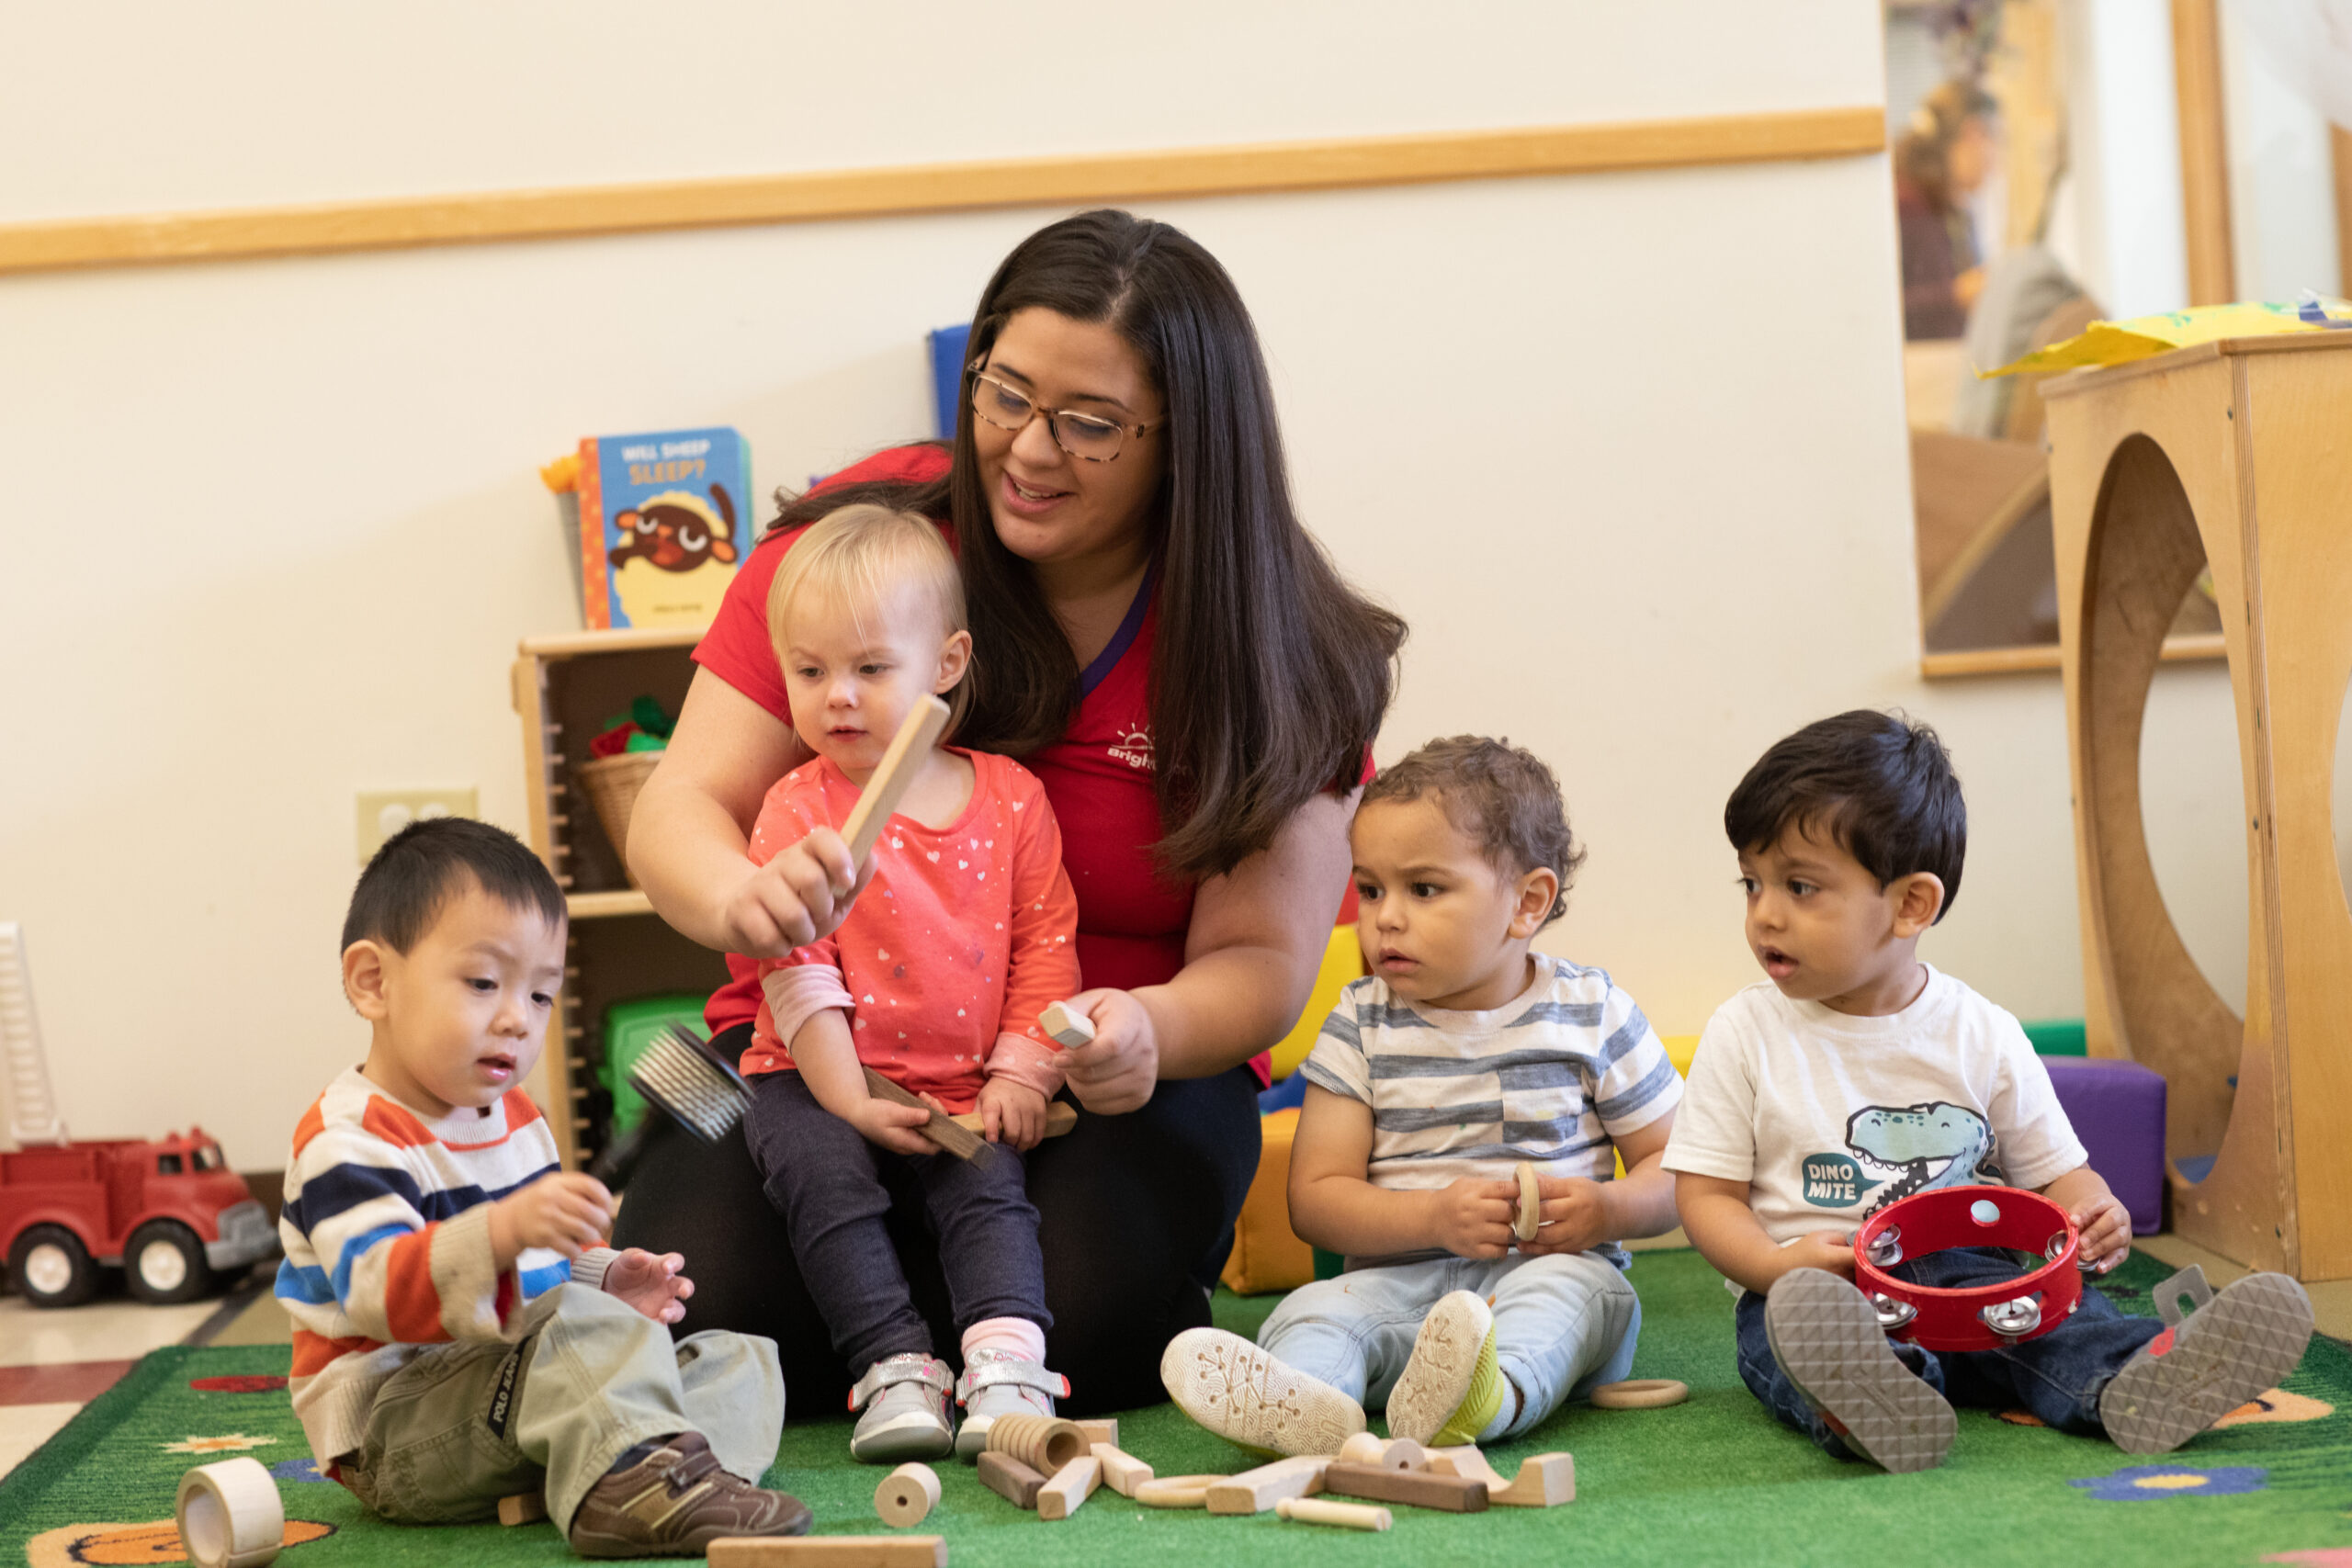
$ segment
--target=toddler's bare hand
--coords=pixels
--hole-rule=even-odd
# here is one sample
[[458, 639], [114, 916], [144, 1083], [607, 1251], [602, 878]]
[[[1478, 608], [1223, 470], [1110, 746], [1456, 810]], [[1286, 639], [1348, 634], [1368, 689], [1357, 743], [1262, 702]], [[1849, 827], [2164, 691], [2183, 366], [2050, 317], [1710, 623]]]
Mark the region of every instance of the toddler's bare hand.
[[976, 1106], [981, 1118], [983, 1134], [989, 1140], [1008, 1144], [1024, 1152], [1034, 1147], [1043, 1137], [1047, 1106], [1046, 1097], [1035, 1089], [1002, 1077], [990, 1077], [980, 1089]]
[[1849, 1233], [1824, 1231], [1808, 1234], [1782, 1249], [1781, 1258], [1784, 1271], [1800, 1268], [1814, 1268], [1851, 1279], [1854, 1260], [1852, 1241]]
[[2081, 1204], [2071, 1215], [2079, 1232], [2079, 1257], [2103, 1274], [2120, 1264], [2129, 1255], [2132, 1229], [2128, 1209], [2110, 1192]]
[[[926, 1124], [930, 1115], [925, 1109], [901, 1105], [892, 1101], [868, 1098], [845, 1117], [869, 1142], [894, 1152], [910, 1155], [924, 1155], [935, 1152], [935, 1146], [914, 1130]], [[924, 1096], [925, 1100], [935, 1108], [936, 1102]]]
[[492, 1204], [491, 1219], [493, 1251], [509, 1262], [525, 1248], [548, 1247], [568, 1258], [602, 1242], [611, 1224], [613, 1200], [604, 1184], [582, 1173], [559, 1171], [540, 1179]]
[[1462, 1178], [1430, 1195], [1435, 1205], [1433, 1228], [1435, 1243], [1460, 1257], [1488, 1258], [1502, 1257], [1514, 1242], [1511, 1224], [1516, 1211], [1518, 1189], [1515, 1181], [1476, 1181]]
[[605, 1276], [604, 1291], [652, 1320], [672, 1325], [682, 1320], [695, 1286], [683, 1273], [684, 1258], [679, 1253], [655, 1255], [639, 1248], [626, 1249], [614, 1258]]
[[[1608, 1234], [1611, 1223], [1603, 1189], [1598, 1182], [1577, 1178], [1546, 1178], [1538, 1179], [1539, 1218], [1544, 1223], [1533, 1240], [1519, 1244], [1522, 1253], [1532, 1256], [1580, 1252], [1614, 1238]], [[1516, 1213], [1516, 1187], [1513, 1183], [1513, 1208]]]

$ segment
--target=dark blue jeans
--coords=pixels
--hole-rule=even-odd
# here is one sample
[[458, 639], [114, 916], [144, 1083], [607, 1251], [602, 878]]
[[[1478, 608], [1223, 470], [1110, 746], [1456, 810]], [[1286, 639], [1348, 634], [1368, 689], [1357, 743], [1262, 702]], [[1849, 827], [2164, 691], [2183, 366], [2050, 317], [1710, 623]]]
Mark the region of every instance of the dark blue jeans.
[[[2126, 1316], [2086, 1281], [2077, 1311], [2047, 1335], [2000, 1349], [1939, 1352], [1889, 1341], [1897, 1357], [1955, 1407], [2027, 1410], [2054, 1429], [2087, 1435], [2103, 1435], [2097, 1402], [2106, 1383], [2139, 1348], [2164, 1330], [2161, 1321]], [[1744, 1382], [1782, 1423], [1806, 1433], [1826, 1451], [1841, 1458], [1854, 1457], [1783, 1371], [1769, 1348], [1763, 1296], [1747, 1291], [1739, 1297], [1736, 1312], [1738, 1367]], [[1905, 1261], [1886, 1271], [1906, 1282], [1938, 1288], [1971, 1288], [2015, 1279], [2023, 1271], [2009, 1255], [1991, 1249], [1954, 1248]]]
[[936, 1353], [930, 1326], [916, 1307], [886, 1223], [893, 1201], [881, 1174], [884, 1161], [907, 1167], [920, 1182], [958, 1333], [985, 1319], [1018, 1316], [1049, 1329], [1036, 1212], [1026, 1195], [1023, 1157], [1010, 1145], [995, 1145], [971, 1162], [949, 1155], [903, 1156], [878, 1147], [820, 1105], [797, 1072], [785, 1071], [755, 1078], [745, 1134], [770, 1201], [784, 1216], [800, 1274], [829, 1331], [835, 1350], [855, 1374], [877, 1360], [898, 1353]]

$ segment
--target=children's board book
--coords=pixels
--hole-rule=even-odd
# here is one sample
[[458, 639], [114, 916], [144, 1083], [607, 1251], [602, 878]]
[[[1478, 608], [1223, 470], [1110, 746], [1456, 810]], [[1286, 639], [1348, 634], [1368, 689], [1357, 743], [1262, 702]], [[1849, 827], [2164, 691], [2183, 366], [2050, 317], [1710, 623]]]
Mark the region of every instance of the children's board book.
[[748, 444], [731, 426], [586, 438], [580, 443], [578, 484], [584, 612], [589, 627], [705, 626], [711, 621], [737, 567], [750, 548], [747, 508], [751, 479]]

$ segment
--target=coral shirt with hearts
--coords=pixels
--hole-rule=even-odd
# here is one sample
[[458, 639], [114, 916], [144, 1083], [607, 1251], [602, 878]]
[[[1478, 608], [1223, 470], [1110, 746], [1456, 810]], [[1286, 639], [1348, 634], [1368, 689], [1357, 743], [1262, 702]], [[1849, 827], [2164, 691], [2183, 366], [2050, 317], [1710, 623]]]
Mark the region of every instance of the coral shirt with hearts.
[[[826, 1007], [846, 1007], [859, 1060], [910, 1090], [933, 1093], [954, 1112], [971, 1111], [988, 1076], [1008, 1076], [1051, 1097], [1060, 1086], [1057, 1050], [1036, 1023], [1039, 1011], [1081, 988], [1074, 940], [1079, 914], [1052, 809], [1037, 778], [1006, 757], [950, 748], [974, 767], [972, 797], [954, 823], [933, 829], [902, 814], [891, 816], [876, 842], [873, 877], [832, 935], [758, 967], [763, 996], [740, 1069], [747, 1076], [792, 1068], [787, 1043], [802, 1022]], [[840, 829], [861, 793], [832, 761], [820, 757], [786, 774], [766, 795], [751, 840], [750, 858], [762, 864], [820, 824]]]

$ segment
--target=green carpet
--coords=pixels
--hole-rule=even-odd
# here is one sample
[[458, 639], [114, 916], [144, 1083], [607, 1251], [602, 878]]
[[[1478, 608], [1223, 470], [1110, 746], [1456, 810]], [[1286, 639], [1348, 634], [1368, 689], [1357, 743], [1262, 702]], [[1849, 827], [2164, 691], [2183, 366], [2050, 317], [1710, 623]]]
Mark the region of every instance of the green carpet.
[[[1831, 1461], [1775, 1423], [1736, 1381], [1729, 1297], [1694, 1253], [1638, 1254], [1633, 1276], [1645, 1299], [1645, 1326], [1636, 1375], [1680, 1377], [1694, 1390], [1690, 1404], [1655, 1413], [1573, 1410], [1494, 1457], [1506, 1475], [1525, 1452], [1564, 1448], [1575, 1453], [1579, 1502], [1551, 1511], [1505, 1509], [1466, 1518], [1400, 1507], [1393, 1531], [1374, 1537], [1281, 1522], [1145, 1509], [1104, 1490], [1069, 1521], [1045, 1525], [984, 1491], [967, 1467], [940, 1464], [947, 1493], [931, 1519], [962, 1568], [1136, 1561], [1306, 1568], [1437, 1562], [1518, 1567], [1562, 1562], [1622, 1564], [2047, 1564], [2085, 1556], [2132, 1563], [2250, 1564], [2286, 1551], [2293, 1562], [2352, 1563], [2352, 1357], [2336, 1342], [2317, 1338], [2272, 1418], [2212, 1431], [2154, 1462], [2104, 1444], [1963, 1411], [1952, 1461], [1939, 1471], [1902, 1477]], [[409, 1562], [490, 1568], [570, 1560], [551, 1527], [411, 1529], [365, 1519], [340, 1486], [293, 1478], [309, 1457], [282, 1391], [193, 1390], [191, 1381], [284, 1373], [284, 1347], [156, 1351], [0, 1485], [0, 1565], [22, 1561], [34, 1537], [50, 1541], [32, 1562], [174, 1562], [153, 1531], [65, 1548], [94, 1530], [167, 1521], [178, 1474], [204, 1458], [169, 1450], [192, 1438], [269, 1438], [249, 1451], [280, 1469], [288, 1517], [333, 1529], [279, 1558], [285, 1568]], [[848, 1460], [844, 1419], [792, 1424], [771, 1479], [810, 1503], [822, 1533], [877, 1533], [869, 1501], [880, 1472]], [[1122, 1444], [1164, 1474], [1241, 1470], [1249, 1461], [1162, 1405], [1122, 1419]], [[2109, 1282], [2119, 1304], [2142, 1314], [2164, 1266], [2137, 1258]], [[1219, 1321], [1248, 1333], [1272, 1303], [1219, 1295]]]

